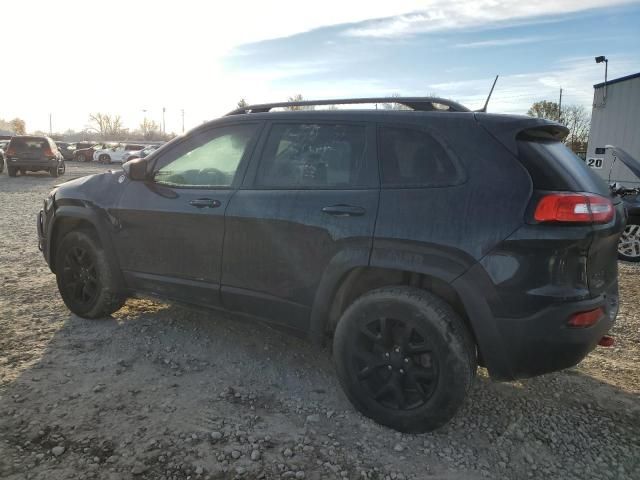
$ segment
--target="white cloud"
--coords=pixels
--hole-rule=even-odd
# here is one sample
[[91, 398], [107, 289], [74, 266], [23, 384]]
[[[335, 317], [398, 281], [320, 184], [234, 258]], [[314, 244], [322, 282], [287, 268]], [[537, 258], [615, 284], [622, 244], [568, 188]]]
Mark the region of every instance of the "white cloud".
[[480, 41], [456, 44], [454, 47], [459, 48], [478, 48], [495, 47], [517, 45], [538, 42], [553, 40], [556, 37], [542, 37], [530, 36], [528, 37], [505, 38], [501, 39], [492, 39]]
[[517, 21], [532, 17], [558, 15], [602, 7], [606, 7], [635, 2], [636, 0], [546, 0], [529, 1], [507, 0], [426, 0], [421, 8], [411, 13], [388, 18], [364, 22], [360, 25], [347, 29], [343, 34], [348, 36], [382, 38], [393, 38], [454, 28], [479, 27], [498, 22]]

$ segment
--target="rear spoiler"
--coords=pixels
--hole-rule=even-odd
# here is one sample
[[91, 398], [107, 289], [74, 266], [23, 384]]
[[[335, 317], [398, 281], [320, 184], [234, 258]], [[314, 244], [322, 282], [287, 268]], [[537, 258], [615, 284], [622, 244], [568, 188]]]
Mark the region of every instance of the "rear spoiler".
[[481, 125], [493, 136], [505, 146], [509, 151], [515, 155], [518, 153], [517, 140], [525, 138], [536, 139], [549, 139], [561, 141], [568, 135], [569, 129], [561, 124], [544, 119], [520, 116], [487, 114], [475, 113], [476, 121]]

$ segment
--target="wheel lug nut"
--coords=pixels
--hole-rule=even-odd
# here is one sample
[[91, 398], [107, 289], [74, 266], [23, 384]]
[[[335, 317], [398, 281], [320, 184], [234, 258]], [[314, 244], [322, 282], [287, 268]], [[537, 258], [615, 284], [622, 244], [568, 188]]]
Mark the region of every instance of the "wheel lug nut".
[[401, 352], [400, 351], [400, 350], [397, 346], [394, 351], [397, 353]]
[[400, 374], [404, 374], [404, 370], [402, 369], [399, 370]]
[[409, 358], [404, 358], [404, 363], [409, 363]]
[[391, 355], [388, 353], [389, 352], [385, 353], [385, 357], [387, 357], [387, 358]]
[[387, 368], [389, 369], [387, 370], [392, 370], [392, 366], [390, 365], [389, 364]]

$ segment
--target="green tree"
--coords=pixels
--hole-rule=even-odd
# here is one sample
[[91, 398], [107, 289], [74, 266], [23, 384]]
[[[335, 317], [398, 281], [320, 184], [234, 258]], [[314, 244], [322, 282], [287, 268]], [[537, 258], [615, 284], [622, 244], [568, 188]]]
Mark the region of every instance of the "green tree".
[[560, 121], [560, 112], [558, 103], [551, 101], [544, 100], [542, 101], [536, 102], [531, 106], [527, 112], [527, 115], [538, 118], [542, 118], [554, 121]]
[[569, 129], [569, 133], [563, 142], [575, 152], [585, 150], [588, 139], [590, 127], [590, 116], [583, 106], [579, 105], [565, 105], [560, 112], [558, 103], [544, 100], [535, 103], [529, 108], [527, 115], [538, 118], [543, 118], [561, 123]]
[[[300, 110], [313, 110], [316, 108], [312, 105], [310, 106], [294, 106], [286, 107], [287, 110], [297, 111]], [[290, 102], [300, 102], [305, 100], [303, 96], [300, 94], [296, 94], [296, 95], [289, 97], [287, 101]]]
[[25, 135], [26, 133], [26, 125], [25, 121], [19, 118], [13, 118], [9, 123], [12, 131], [17, 135]]

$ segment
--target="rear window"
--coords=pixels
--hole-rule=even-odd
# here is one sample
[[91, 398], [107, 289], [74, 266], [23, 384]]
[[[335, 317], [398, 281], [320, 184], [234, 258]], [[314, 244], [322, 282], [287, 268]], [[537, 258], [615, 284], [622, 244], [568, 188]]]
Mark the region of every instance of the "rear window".
[[542, 190], [577, 191], [596, 193], [609, 196], [609, 192], [606, 181], [586, 166], [584, 161], [558, 140], [544, 139], [534, 139], [529, 136], [517, 141], [520, 161], [528, 171], [532, 179], [534, 188]]
[[442, 186], [458, 184], [462, 179], [461, 171], [453, 153], [437, 140], [428, 132], [418, 129], [390, 126], [381, 126], [379, 130], [379, 152], [383, 186], [391, 187], [434, 186]]
[[15, 137], [11, 140], [10, 145], [11, 149], [18, 153], [33, 151], [40, 151], [49, 148], [49, 142], [45, 139], [31, 138], [15, 138]]

